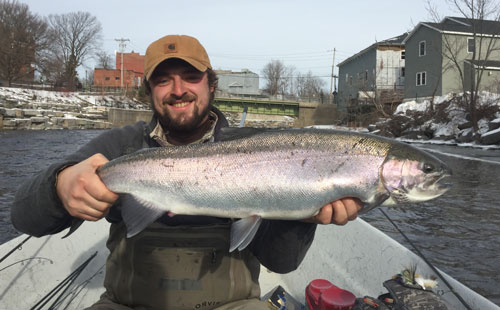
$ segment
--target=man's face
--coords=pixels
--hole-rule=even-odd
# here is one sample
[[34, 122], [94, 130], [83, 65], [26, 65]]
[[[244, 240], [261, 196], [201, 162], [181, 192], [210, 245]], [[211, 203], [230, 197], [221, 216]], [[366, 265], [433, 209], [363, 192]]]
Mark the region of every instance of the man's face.
[[154, 111], [165, 130], [174, 131], [192, 131], [201, 125], [208, 117], [210, 102], [210, 96], [214, 91], [214, 87], [209, 85], [206, 72], [200, 72], [186, 62], [176, 59], [162, 62], [155, 70], [150, 80], [151, 91]]

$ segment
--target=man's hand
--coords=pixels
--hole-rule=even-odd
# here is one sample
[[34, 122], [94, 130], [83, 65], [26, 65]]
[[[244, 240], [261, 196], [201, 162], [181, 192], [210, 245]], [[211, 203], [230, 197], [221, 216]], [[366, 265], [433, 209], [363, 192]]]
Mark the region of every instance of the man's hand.
[[96, 221], [104, 217], [113, 203], [118, 199], [118, 195], [110, 191], [101, 180], [96, 172], [97, 168], [109, 161], [101, 154], [96, 154], [73, 166], [68, 167], [59, 172], [57, 179], [56, 189], [57, 193], [65, 208], [71, 216], [90, 221]]
[[313, 217], [305, 220], [305, 221], [314, 223], [323, 224], [330, 224], [345, 225], [349, 221], [353, 220], [357, 218], [357, 214], [363, 207], [363, 203], [359, 199], [347, 197], [332, 202], [327, 204], [321, 208], [319, 213]]

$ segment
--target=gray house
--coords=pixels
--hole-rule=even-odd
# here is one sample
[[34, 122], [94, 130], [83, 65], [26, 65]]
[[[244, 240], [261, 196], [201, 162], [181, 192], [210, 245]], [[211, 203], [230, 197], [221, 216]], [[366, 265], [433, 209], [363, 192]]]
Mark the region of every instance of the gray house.
[[405, 46], [406, 66], [405, 100], [427, 98], [434, 96], [440, 96], [452, 92], [461, 93], [464, 88], [469, 90], [482, 70], [481, 90], [487, 90], [498, 91], [498, 86], [500, 79], [500, 22], [484, 20], [472, 20], [456, 17], [447, 17], [438, 23], [420, 22], [403, 42]]
[[409, 33], [405, 33], [394, 38], [375, 43], [338, 64], [339, 75], [337, 102], [339, 109], [348, 110], [352, 107], [358, 107], [361, 105], [372, 106], [377, 103], [381, 103], [402, 100], [403, 96], [405, 81], [405, 49], [403, 41]]
[[231, 95], [248, 96], [255, 96], [260, 95], [259, 84], [259, 78], [258, 74], [252, 72], [244, 68], [241, 72], [235, 72], [227, 70], [214, 70], [217, 74], [218, 78], [218, 91]]

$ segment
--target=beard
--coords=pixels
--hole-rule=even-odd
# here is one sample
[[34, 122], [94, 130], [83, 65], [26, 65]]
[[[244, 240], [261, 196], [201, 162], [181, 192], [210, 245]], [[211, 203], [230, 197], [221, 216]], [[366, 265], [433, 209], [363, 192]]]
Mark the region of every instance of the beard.
[[[195, 104], [193, 108], [193, 113], [190, 115], [172, 115], [169, 110], [165, 110], [165, 115], [160, 115], [156, 109], [153, 103], [152, 104], [153, 113], [163, 127], [163, 129], [169, 132], [182, 132], [186, 133], [195, 131], [201, 125], [203, 121], [209, 113], [211, 107], [211, 103], [204, 105], [200, 110], [200, 106]], [[188, 102], [198, 99], [193, 95], [186, 94], [179, 98], [171, 96], [163, 100], [163, 104], [173, 104], [176, 100], [180, 100]]]

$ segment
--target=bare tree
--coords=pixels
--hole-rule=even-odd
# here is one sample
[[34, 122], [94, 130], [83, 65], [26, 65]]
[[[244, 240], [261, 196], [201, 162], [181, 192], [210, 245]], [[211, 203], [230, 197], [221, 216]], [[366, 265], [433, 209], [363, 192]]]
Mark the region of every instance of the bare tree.
[[311, 71], [304, 75], [299, 72], [295, 79], [296, 83], [295, 85], [295, 89], [297, 96], [301, 98], [313, 99], [318, 99], [322, 96], [323, 90], [324, 85], [325, 87], [325, 82], [318, 77], [314, 77]]
[[[500, 28], [497, 23], [491, 23], [491, 21], [500, 22], [500, 3], [495, 0], [447, 0], [448, 5], [460, 13], [471, 27], [473, 47], [471, 45], [472, 52], [468, 59], [470, 66], [470, 70], [465, 71], [465, 58], [462, 51], [467, 50], [468, 41], [456, 35], [451, 35], [443, 34], [443, 54], [444, 70], [455, 70], [458, 74], [467, 103], [468, 111], [476, 137], [477, 139], [478, 125], [478, 99], [487, 62], [492, 59], [492, 53], [500, 50]], [[429, 0], [426, 7], [433, 19], [437, 21], [441, 20], [437, 10]]]
[[264, 77], [267, 81], [266, 91], [272, 96], [281, 95], [285, 95], [289, 94], [292, 87], [292, 79], [294, 68], [285, 66], [284, 63], [279, 60], [273, 60], [264, 66], [262, 73]]
[[64, 65], [64, 71], [62, 74], [67, 85], [72, 90], [74, 90], [77, 82], [77, 68], [82, 65], [84, 61], [96, 51], [100, 42], [102, 28], [100, 22], [88, 12], [78, 12], [59, 15], [49, 15], [49, 21], [54, 45], [49, 59], [49, 63], [60, 65], [61, 60]]
[[113, 57], [103, 50], [100, 50], [96, 52], [95, 56], [97, 60], [97, 66], [100, 68], [107, 69], [111, 69], [113, 65]]
[[6, 81], [10, 87], [13, 82], [26, 80], [32, 78], [34, 73], [34, 67], [37, 63], [40, 55], [45, 48], [46, 50], [49, 40], [47, 34], [47, 22], [35, 14], [31, 13], [27, 5], [19, 3], [16, 1], [2, 0], [0, 3], [0, 80]]

